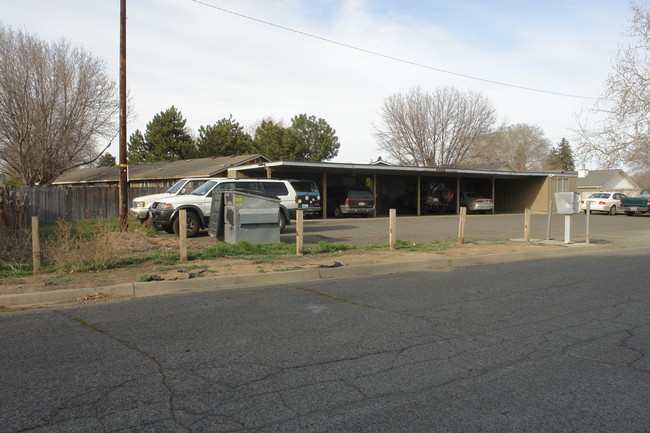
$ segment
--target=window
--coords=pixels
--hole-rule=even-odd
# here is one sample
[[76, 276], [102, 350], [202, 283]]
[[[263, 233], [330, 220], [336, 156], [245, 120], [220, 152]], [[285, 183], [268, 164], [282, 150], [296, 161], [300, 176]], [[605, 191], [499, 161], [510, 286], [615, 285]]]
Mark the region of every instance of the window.
[[288, 191], [286, 185], [282, 182], [263, 182], [264, 188], [266, 193], [270, 195], [278, 197], [280, 196], [284, 196], [288, 195]]
[[205, 180], [191, 180], [193, 181], [189, 181], [183, 189], [185, 190], [183, 193], [188, 194], [196, 189], [204, 183], [205, 183]]
[[361, 199], [372, 200], [374, 199], [373, 195], [370, 192], [366, 191], [362, 191], [352, 190], [348, 192], [348, 198], [353, 199]]
[[311, 181], [290, 181], [291, 184], [294, 188], [296, 192], [318, 192], [318, 189], [315, 183]]
[[568, 178], [564, 178], [558, 177], [557, 180], [557, 192], [570, 192], [569, 189], [569, 180]]

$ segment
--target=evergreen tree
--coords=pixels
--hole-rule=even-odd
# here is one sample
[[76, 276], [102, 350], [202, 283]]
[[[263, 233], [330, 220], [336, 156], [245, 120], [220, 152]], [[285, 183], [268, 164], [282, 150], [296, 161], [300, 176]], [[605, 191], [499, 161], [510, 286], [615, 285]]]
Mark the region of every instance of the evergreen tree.
[[337, 155], [340, 145], [334, 129], [322, 118], [301, 114], [291, 118], [291, 125], [286, 129], [281, 123], [277, 123], [270, 119], [263, 120], [256, 129], [255, 133], [254, 146], [255, 150], [273, 160], [286, 160], [318, 162], [331, 159]]
[[572, 150], [567, 139], [563, 138], [558, 144], [558, 145], [552, 149], [549, 157], [548, 168], [552, 170], [573, 171], [575, 170], [575, 163]]
[[244, 132], [243, 128], [238, 122], [234, 121], [232, 115], [228, 118], [223, 118], [213, 125], [203, 126], [199, 128], [199, 136], [197, 142], [199, 156], [204, 157], [240, 155], [249, 153], [253, 151], [253, 139], [248, 133]]
[[97, 166], [100, 167], [111, 167], [116, 166], [116, 157], [109, 153], [105, 153], [99, 158]]
[[138, 129], [131, 135], [130, 139], [127, 159], [129, 163], [168, 161], [197, 157], [196, 145], [185, 125], [186, 121], [179, 110], [178, 111], [174, 106], [156, 115], [148, 124], [144, 136]]
[[281, 123], [276, 123], [271, 119], [267, 119], [262, 121], [255, 131], [255, 135], [253, 143], [256, 152], [260, 153], [272, 160], [295, 160], [295, 156], [285, 140], [287, 134], [286, 130]]
[[304, 114], [300, 114], [291, 119], [291, 125], [286, 131], [284, 139], [285, 145], [291, 149], [295, 160], [302, 161], [318, 162], [331, 159], [337, 156], [340, 145], [336, 133], [324, 119]]

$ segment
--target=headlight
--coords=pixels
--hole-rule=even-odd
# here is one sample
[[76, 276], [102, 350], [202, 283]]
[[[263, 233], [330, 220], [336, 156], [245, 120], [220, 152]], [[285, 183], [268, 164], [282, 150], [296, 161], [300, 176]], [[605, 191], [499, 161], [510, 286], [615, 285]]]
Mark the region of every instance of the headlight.
[[136, 201], [132, 202], [132, 207], [136, 208], [141, 207], [145, 207], [145, 202], [143, 201]]
[[156, 209], [170, 210], [175, 208], [174, 207], [173, 204], [167, 203], [158, 203], [156, 207]]

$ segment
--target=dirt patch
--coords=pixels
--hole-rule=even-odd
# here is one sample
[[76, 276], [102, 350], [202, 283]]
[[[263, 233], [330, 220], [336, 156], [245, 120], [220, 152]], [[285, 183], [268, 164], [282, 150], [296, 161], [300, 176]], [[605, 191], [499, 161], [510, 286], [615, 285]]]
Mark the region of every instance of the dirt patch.
[[[461, 245], [453, 244], [441, 251], [428, 252], [404, 250], [352, 250], [321, 254], [311, 254], [301, 257], [290, 255], [273, 257], [263, 256], [254, 256], [245, 258], [222, 258], [211, 260], [194, 260], [169, 266], [148, 262], [126, 268], [112, 269], [95, 272], [60, 272], [26, 277], [6, 278], [0, 280], [0, 294], [28, 293], [75, 288], [96, 288], [100, 292], [101, 287], [138, 281], [179, 280], [213, 276], [246, 275], [323, 267], [332, 267], [382, 263], [414, 261], [445, 257], [458, 257], [518, 252], [542, 248], [561, 248], [556, 246], [529, 244], [521, 242], [472, 242]], [[178, 251], [178, 244], [176, 238], [155, 236], [149, 237], [134, 233], [117, 234], [111, 236], [111, 243], [119, 255], [131, 255], [157, 249], [164, 251]], [[211, 244], [199, 239], [188, 239], [188, 250], [206, 249]]]

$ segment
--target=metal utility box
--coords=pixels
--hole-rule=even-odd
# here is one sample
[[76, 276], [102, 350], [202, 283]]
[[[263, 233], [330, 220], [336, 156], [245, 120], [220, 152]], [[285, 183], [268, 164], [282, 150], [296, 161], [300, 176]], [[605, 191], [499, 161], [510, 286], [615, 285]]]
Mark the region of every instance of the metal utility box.
[[218, 240], [223, 241], [224, 239], [224, 212], [223, 191], [219, 190], [212, 193], [212, 198], [209, 222], [208, 225], [208, 234]]
[[223, 192], [224, 214], [224, 242], [234, 244], [244, 240], [254, 243], [272, 244], [280, 242], [279, 211], [279, 199], [255, 191], [234, 190]]
[[555, 192], [555, 199], [557, 212], [563, 214], [575, 214], [579, 213], [579, 206], [580, 198], [579, 193], [573, 192]]

